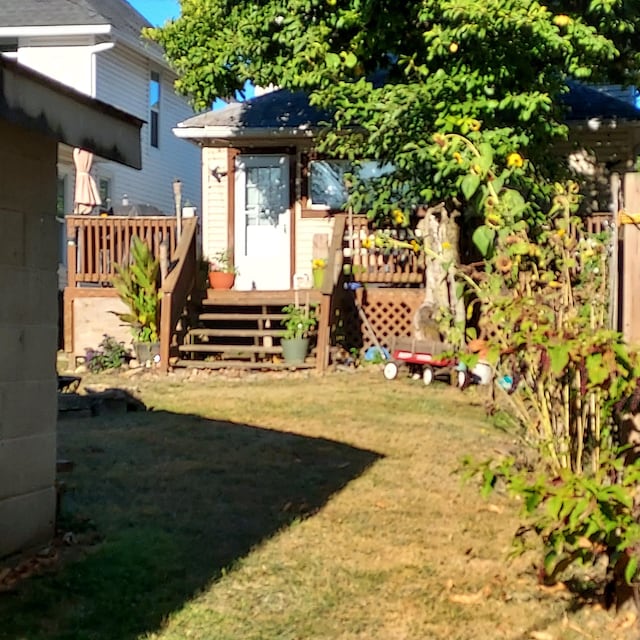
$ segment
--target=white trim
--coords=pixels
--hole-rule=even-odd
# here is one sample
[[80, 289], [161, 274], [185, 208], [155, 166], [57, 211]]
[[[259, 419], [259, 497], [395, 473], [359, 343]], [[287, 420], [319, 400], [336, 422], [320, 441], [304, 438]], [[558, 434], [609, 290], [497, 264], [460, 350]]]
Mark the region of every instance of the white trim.
[[289, 128], [273, 128], [269, 127], [255, 128], [249, 128], [221, 126], [188, 127], [179, 125], [171, 130], [176, 137], [186, 139], [213, 139], [255, 138], [262, 139], [266, 142], [270, 138], [310, 138], [317, 135], [317, 131], [309, 127]]
[[0, 27], [0, 37], [37, 37], [91, 35], [112, 35], [112, 26], [109, 24], [99, 24], [97, 25], [66, 25], [44, 26], [22, 26]]

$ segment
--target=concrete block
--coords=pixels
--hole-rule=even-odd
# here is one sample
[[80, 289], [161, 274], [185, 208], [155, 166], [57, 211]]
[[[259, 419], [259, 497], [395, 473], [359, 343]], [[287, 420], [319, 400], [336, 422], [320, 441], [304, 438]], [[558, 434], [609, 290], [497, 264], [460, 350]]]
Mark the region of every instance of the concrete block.
[[30, 270], [26, 268], [2, 264], [0, 259], [0, 290], [3, 296], [0, 308], [0, 324], [14, 323], [20, 325], [39, 323], [45, 318], [50, 322], [56, 312], [55, 306], [57, 302], [56, 293], [56, 279], [55, 274], [42, 270]]
[[42, 490], [54, 486], [55, 480], [56, 458], [56, 434], [54, 432], [28, 437], [4, 440], [0, 440], [0, 500]]
[[48, 542], [54, 536], [56, 497], [55, 488], [51, 486], [43, 490], [12, 498], [0, 500], [0, 558], [24, 549]]
[[56, 428], [57, 403], [56, 380], [51, 376], [45, 380], [18, 382], [8, 382], [0, 383], [0, 440], [21, 437], [27, 437], [40, 434], [54, 433]]
[[56, 203], [55, 190], [48, 193], [41, 192], [41, 201], [38, 205], [36, 210], [27, 212], [25, 218], [25, 260], [26, 266], [32, 269], [45, 270], [53, 273], [57, 278], [57, 271], [59, 248], [58, 235], [59, 231], [55, 217]]
[[25, 214], [20, 211], [16, 211], [3, 208], [0, 211], [0, 226], [2, 230], [0, 234], [0, 265], [25, 266]]
[[14, 324], [0, 325], [0, 352], [2, 356], [0, 360], [0, 383], [13, 381], [46, 380], [55, 377], [57, 337], [57, 327], [55, 323], [45, 325], [25, 325], [21, 326]]

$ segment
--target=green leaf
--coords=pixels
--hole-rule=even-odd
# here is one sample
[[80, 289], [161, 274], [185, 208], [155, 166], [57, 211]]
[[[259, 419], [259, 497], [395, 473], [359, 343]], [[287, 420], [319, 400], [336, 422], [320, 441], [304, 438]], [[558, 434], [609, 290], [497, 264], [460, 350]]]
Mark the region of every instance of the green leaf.
[[463, 194], [467, 200], [470, 200], [476, 192], [480, 184], [480, 176], [474, 173], [469, 173], [463, 178], [461, 185], [461, 189]]
[[494, 229], [492, 229], [485, 225], [480, 225], [474, 232], [472, 236], [473, 242], [483, 257], [488, 257], [491, 255], [496, 233]]
[[629, 586], [632, 583], [637, 571], [638, 567], [638, 560], [637, 556], [633, 555], [629, 557], [625, 570], [624, 575], [625, 581]]
[[602, 353], [594, 353], [586, 357], [586, 365], [589, 381], [595, 385], [600, 385], [609, 378], [612, 373], [604, 363]]
[[566, 344], [551, 346], [547, 349], [551, 364], [551, 371], [556, 375], [557, 375], [563, 372], [569, 363], [570, 351], [570, 345]]

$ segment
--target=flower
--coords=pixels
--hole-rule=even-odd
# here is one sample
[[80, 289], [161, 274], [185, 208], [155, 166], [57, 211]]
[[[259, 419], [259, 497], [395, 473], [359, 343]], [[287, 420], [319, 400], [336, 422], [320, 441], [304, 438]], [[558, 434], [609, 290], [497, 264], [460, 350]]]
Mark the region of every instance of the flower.
[[443, 250], [447, 250], [451, 248], [451, 243], [447, 241], [443, 241], [441, 246]]
[[405, 214], [399, 209], [395, 209], [392, 213], [395, 224], [399, 225], [404, 224], [405, 220]]
[[327, 263], [325, 259], [321, 258], [316, 258], [312, 260], [312, 269], [322, 269], [326, 267]]
[[518, 152], [513, 152], [508, 155], [507, 160], [507, 167], [513, 167], [518, 168], [522, 167], [524, 163], [524, 159]]
[[238, 272], [232, 261], [228, 251], [224, 250], [217, 253], [209, 260], [209, 271], [216, 272], [231, 273], [238, 274]]
[[501, 255], [496, 258], [495, 265], [498, 270], [503, 273], [507, 273], [511, 270], [512, 262], [509, 257], [504, 255]]
[[455, 53], [458, 51], [459, 47], [459, 46], [457, 43], [453, 42], [449, 45], [449, 50], [451, 53]]
[[567, 15], [563, 14], [559, 14], [559, 15], [554, 16], [553, 21], [554, 24], [559, 27], [565, 27], [569, 25], [572, 21], [572, 19]]
[[471, 119], [469, 122], [469, 127], [471, 131], [479, 131], [481, 127], [481, 123], [479, 120], [475, 119]]
[[454, 152], [453, 157], [456, 161], [458, 164], [462, 164], [463, 160], [462, 155], [458, 152]]

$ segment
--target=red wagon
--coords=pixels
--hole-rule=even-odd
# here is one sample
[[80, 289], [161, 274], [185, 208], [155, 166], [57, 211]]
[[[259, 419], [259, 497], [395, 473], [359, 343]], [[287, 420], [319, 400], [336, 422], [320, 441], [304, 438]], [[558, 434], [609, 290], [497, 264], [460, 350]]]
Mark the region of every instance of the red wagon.
[[451, 351], [451, 346], [441, 342], [429, 341], [422, 341], [400, 338], [395, 341], [392, 350], [391, 360], [387, 362], [383, 370], [384, 377], [388, 380], [394, 380], [398, 375], [400, 368], [408, 367], [411, 374], [421, 376], [425, 385], [429, 385], [438, 376], [446, 376], [460, 387], [466, 386], [468, 374], [466, 370], [458, 369], [458, 360], [448, 355], [442, 355], [446, 352]]

